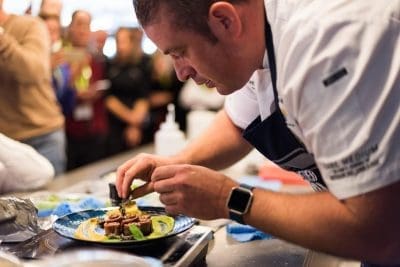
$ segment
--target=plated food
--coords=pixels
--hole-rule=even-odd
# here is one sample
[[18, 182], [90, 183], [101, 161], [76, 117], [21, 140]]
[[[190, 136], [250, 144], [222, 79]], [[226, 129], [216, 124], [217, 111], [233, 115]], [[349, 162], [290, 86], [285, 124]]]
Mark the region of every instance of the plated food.
[[[166, 235], [173, 231], [175, 222], [174, 218], [166, 215], [152, 215], [140, 210], [135, 202], [129, 202], [120, 207], [107, 211], [105, 217], [95, 217], [82, 222], [78, 227], [75, 233], [75, 237], [79, 239], [93, 241], [107, 241], [140, 240], [161, 237]], [[97, 228], [104, 229], [104, 233], [95, 232]]]
[[69, 214], [57, 219], [53, 225], [53, 229], [59, 234], [68, 238], [80, 241], [99, 243], [105, 245], [134, 245], [152, 242], [173, 236], [189, 229], [194, 225], [195, 219], [183, 215], [169, 216], [162, 207], [137, 206], [135, 204], [126, 206], [122, 209], [115, 207], [82, 211]]

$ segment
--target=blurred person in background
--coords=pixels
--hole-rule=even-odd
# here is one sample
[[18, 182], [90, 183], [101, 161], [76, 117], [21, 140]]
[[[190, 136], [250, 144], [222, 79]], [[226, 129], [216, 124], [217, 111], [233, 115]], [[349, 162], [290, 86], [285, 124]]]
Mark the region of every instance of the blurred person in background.
[[151, 80], [152, 80], [150, 97], [151, 113], [151, 126], [148, 135], [153, 137], [155, 132], [159, 129], [160, 124], [164, 121], [167, 113], [167, 107], [169, 103], [173, 103], [175, 106], [176, 119], [182, 131], [186, 130], [186, 118], [187, 110], [181, 107], [180, 103], [178, 101], [178, 97], [180, 93], [183, 83], [179, 81], [175, 73], [172, 60], [168, 56], [164, 55], [161, 51], [157, 50], [152, 57], [152, 73]]
[[89, 52], [90, 37], [91, 33], [90, 31], [91, 15], [87, 12], [82, 10], [78, 10], [73, 13], [71, 23], [68, 28], [66, 44], [64, 47], [64, 53], [67, 61], [70, 65], [72, 78], [71, 85], [76, 94], [75, 105], [72, 113], [66, 117], [68, 169], [72, 169], [98, 160], [105, 156], [105, 142], [108, 128], [103, 96], [103, 88], [100, 88], [100, 82], [104, 77], [104, 63], [97, 61], [95, 57]]
[[93, 32], [92, 32], [91, 36], [92, 40], [92, 52], [96, 59], [97, 60], [102, 61], [100, 60], [106, 61], [107, 58], [106, 57], [103, 52], [103, 51], [108, 35], [107, 31], [103, 30], [98, 30]]
[[[11, 139], [0, 133], [0, 194], [37, 189], [43, 186], [47, 183], [51, 181], [54, 176], [55, 171], [51, 163], [34, 149], [28, 145]], [[21, 163], [23, 163], [23, 168], [21, 168]]]
[[65, 170], [65, 145], [64, 120], [51, 85], [50, 66], [50, 44], [47, 29], [40, 19], [29, 16], [8, 15], [2, 8], [3, 0], [0, 0], [0, 118], [0, 132], [11, 138], [28, 144], [32, 146], [52, 163], [58, 175]]
[[55, 16], [61, 17], [62, 5], [62, 1], [60, 0], [42, 0], [40, 7], [40, 14], [57, 15]]
[[150, 79], [151, 71], [150, 58], [144, 54], [141, 47], [141, 43], [143, 34], [141, 30], [128, 28], [120, 28], [116, 34], [116, 44], [117, 50], [116, 57], [109, 62], [107, 70], [107, 76], [111, 83], [111, 87], [107, 93], [106, 104], [109, 116], [109, 136], [107, 139], [108, 155], [112, 155], [121, 152], [138, 145], [143, 142], [143, 131], [149, 110], [149, 105], [148, 96], [150, 88]]
[[42, 11], [38, 14], [43, 20], [47, 27], [50, 35], [51, 45], [51, 64], [52, 82], [53, 88], [56, 94], [57, 99], [62, 107], [63, 114], [66, 116], [71, 116], [75, 105], [75, 101], [76, 95], [75, 91], [71, 87], [71, 70], [70, 66], [66, 60], [64, 52], [62, 48], [61, 29], [60, 19], [57, 14], [45, 13]]

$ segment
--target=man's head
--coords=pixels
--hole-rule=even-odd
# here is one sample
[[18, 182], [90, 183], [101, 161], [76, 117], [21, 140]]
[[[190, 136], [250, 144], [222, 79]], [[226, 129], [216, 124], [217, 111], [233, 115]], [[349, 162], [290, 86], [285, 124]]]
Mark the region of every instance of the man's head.
[[131, 57], [142, 53], [141, 47], [141, 43], [143, 35], [143, 31], [137, 28], [132, 28], [120, 27], [116, 33], [116, 37], [117, 55], [121, 60], [127, 59], [131, 59]]
[[87, 12], [82, 10], [78, 10], [73, 13], [71, 22], [69, 26], [68, 30], [70, 41], [71, 42], [73, 46], [80, 47], [85, 47], [85, 48], [89, 45], [90, 37], [91, 32], [90, 31], [91, 15]]
[[264, 21], [263, 0], [232, 0], [228, 1], [218, 0], [134, 0], [135, 11], [139, 21], [147, 35], [158, 47], [163, 53], [172, 56], [175, 70], [179, 79], [184, 80], [191, 78], [198, 84], [204, 84], [209, 87], [216, 87], [221, 94], [229, 94], [245, 85], [254, 71], [262, 66], [263, 55], [265, 50], [263, 28]]
[[[143, 27], [153, 23], [157, 22], [157, 15], [161, 7], [166, 9], [173, 18], [173, 22], [177, 28], [185, 28], [203, 35], [211, 40], [215, 41], [215, 37], [212, 33], [207, 22], [209, 10], [212, 4], [219, 1], [217, 0], [205, 0], [201, 1], [185, 0], [133, 0], [135, 10], [138, 20]], [[233, 4], [250, 1], [248, 0], [228, 0], [225, 2], [229, 2]]]
[[94, 32], [93, 31], [92, 36], [93, 40], [95, 44], [95, 48], [98, 53], [102, 53], [104, 47], [108, 37], [108, 35], [107, 31], [103, 30], [98, 30]]

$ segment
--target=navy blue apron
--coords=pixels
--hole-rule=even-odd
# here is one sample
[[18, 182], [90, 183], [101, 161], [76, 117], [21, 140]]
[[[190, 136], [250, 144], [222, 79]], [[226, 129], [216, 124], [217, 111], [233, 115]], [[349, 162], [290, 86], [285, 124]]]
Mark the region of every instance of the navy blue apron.
[[272, 32], [269, 24], [266, 20], [265, 31], [265, 38], [267, 49], [269, 64], [274, 95], [274, 103], [275, 109], [269, 117], [262, 121], [259, 115], [243, 132], [243, 137], [267, 158], [282, 168], [287, 170], [296, 172], [309, 182], [315, 191], [322, 191], [326, 190], [326, 186], [316, 165], [313, 155], [308, 152], [305, 147], [288, 128], [283, 114], [279, 107], [279, 99], [276, 84], [277, 76]]

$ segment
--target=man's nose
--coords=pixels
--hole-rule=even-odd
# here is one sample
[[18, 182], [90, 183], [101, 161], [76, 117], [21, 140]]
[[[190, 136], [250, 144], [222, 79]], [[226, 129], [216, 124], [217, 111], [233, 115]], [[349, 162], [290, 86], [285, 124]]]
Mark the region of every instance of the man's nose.
[[193, 77], [196, 75], [196, 71], [188, 64], [184, 62], [175, 61], [174, 64], [175, 71], [178, 79], [183, 82], [186, 81], [192, 77]]

